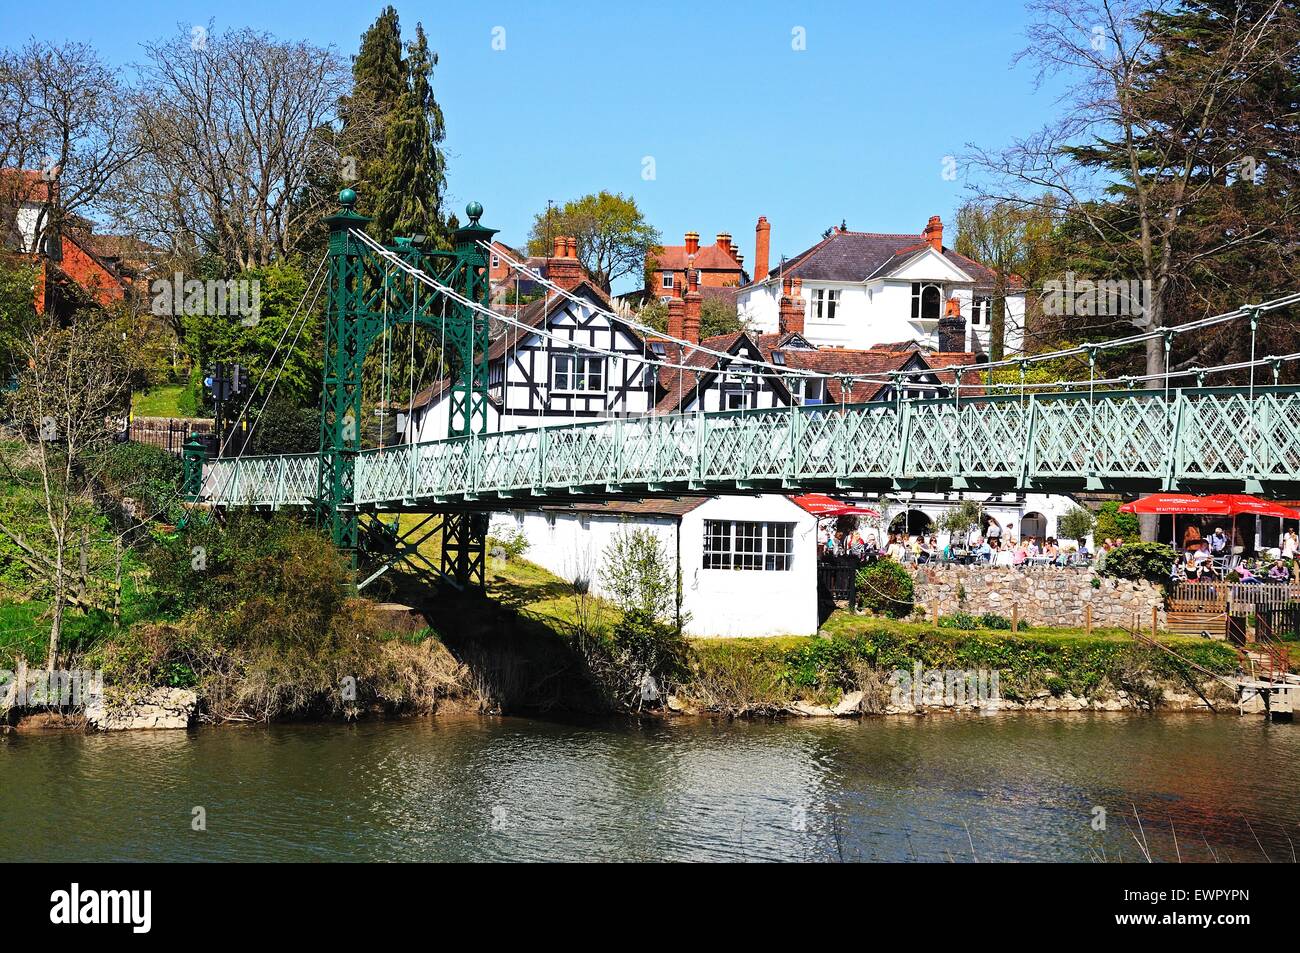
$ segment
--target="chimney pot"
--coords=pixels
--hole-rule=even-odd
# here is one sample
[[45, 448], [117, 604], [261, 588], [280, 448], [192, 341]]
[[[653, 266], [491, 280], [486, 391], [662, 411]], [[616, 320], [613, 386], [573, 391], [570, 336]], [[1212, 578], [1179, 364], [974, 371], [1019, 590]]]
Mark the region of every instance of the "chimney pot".
[[553, 240], [553, 258], [562, 258], [566, 256], [567, 238], [562, 236], [556, 236]]
[[576, 256], [576, 238], [561, 235], [554, 240], [554, 257], [547, 262], [548, 278], [557, 285], [567, 291], [571, 291], [585, 280], [585, 273]]
[[731, 234], [723, 232], [725, 233], [717, 233], [716, 238], [716, 245], [724, 251], [729, 252], [731, 241]]
[[943, 241], [943, 223], [938, 215], [929, 217], [927, 225], [922, 234], [923, 239], [930, 244], [933, 249], [942, 253]]
[[684, 241], [686, 254], [691, 257], [698, 252], [699, 244], [699, 233], [692, 231], [685, 233]]

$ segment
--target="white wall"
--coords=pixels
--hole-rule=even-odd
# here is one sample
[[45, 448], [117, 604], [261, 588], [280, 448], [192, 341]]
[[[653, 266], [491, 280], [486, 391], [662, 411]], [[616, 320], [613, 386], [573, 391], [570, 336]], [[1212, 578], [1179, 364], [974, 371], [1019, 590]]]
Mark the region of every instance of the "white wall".
[[[679, 550], [687, 633], [696, 636], [745, 637], [816, 634], [817, 627], [816, 519], [779, 494], [711, 498], [681, 518], [662, 516], [621, 517], [617, 514], [519, 510], [493, 516], [490, 533], [501, 539], [521, 530], [530, 543], [524, 557], [571, 583], [578, 578], [588, 579], [594, 592], [607, 596], [598, 578], [603, 553], [619, 534], [643, 528], [655, 532], [669, 558], [676, 561]], [[787, 522], [794, 524], [794, 552], [789, 571], [704, 569], [704, 520]]]
[[[1058, 537], [1058, 519], [1077, 504], [1071, 497], [1059, 494], [1026, 493], [1022, 502], [1018, 502], [1014, 494], [1008, 494], [1009, 502], [1000, 494], [973, 494], [967, 494], [966, 498], [982, 503], [987, 517], [995, 519], [1004, 527], [1010, 524], [1014, 538], [1020, 539], [1021, 518], [1027, 513], [1041, 513], [1046, 521], [1045, 537]], [[912, 498], [890, 498], [876, 501], [868, 500], [866, 504], [882, 511], [882, 518], [879, 522], [878, 534], [882, 540], [887, 537], [889, 524], [895, 517], [909, 509], [919, 510], [928, 516], [936, 526], [944, 515], [959, 504], [959, 500], [944, 500], [940, 494], [917, 494]], [[937, 529], [933, 532], [941, 546], [948, 543], [948, 534]], [[1059, 540], [1071, 546], [1074, 540]], [[1088, 543], [1092, 546], [1092, 538], [1088, 536]]]

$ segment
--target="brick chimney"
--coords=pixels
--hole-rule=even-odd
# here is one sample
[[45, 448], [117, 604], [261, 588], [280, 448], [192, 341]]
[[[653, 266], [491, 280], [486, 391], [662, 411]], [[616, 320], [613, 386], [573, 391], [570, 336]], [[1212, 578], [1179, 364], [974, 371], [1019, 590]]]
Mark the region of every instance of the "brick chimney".
[[765, 279], [769, 272], [770, 238], [770, 225], [765, 216], [760, 216], [756, 225], [754, 273], [754, 281], [761, 281]]
[[943, 225], [939, 216], [936, 215], [929, 218], [927, 225], [922, 234], [922, 237], [935, 251], [942, 252], [943, 244]]
[[792, 333], [803, 334], [805, 329], [805, 309], [803, 300], [800, 296], [794, 280], [787, 276], [782, 281], [782, 293], [779, 305], [779, 333], [784, 334]]
[[684, 325], [684, 315], [685, 303], [682, 298], [675, 295], [668, 300], [668, 327], [667, 332], [669, 337], [680, 340], [685, 338]]
[[696, 231], [686, 232], [684, 238], [685, 251], [688, 256], [693, 256], [698, 252], [699, 244], [699, 235]]
[[716, 246], [725, 253], [731, 255], [731, 234], [725, 233], [717, 233], [716, 238]]
[[571, 291], [586, 279], [585, 271], [577, 259], [577, 246], [575, 238], [566, 236], [555, 237], [553, 244], [554, 256], [547, 261], [547, 276], [550, 281], [566, 291]]
[[937, 324], [937, 349], [941, 352], [964, 352], [966, 348], [966, 319], [962, 316], [958, 300], [954, 296], [946, 302], [944, 315]]
[[700, 339], [701, 308], [702, 298], [698, 283], [699, 277], [699, 271], [693, 267], [688, 267], [687, 275], [688, 287], [684, 300], [683, 321], [683, 331], [682, 338], [692, 343], [698, 343]]

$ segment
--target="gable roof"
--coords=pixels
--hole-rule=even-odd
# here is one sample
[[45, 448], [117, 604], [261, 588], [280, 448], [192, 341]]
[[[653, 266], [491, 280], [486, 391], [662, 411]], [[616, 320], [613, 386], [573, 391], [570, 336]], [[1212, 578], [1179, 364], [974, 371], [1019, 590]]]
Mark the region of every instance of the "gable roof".
[[685, 245], [662, 246], [650, 256], [657, 270], [681, 271], [690, 266], [700, 270], [733, 272], [739, 275], [743, 274], [743, 268], [730, 254], [715, 243], [711, 245], [699, 245], [692, 265]]
[[[836, 229], [828, 236], [806, 250], [776, 266], [762, 282], [779, 281], [785, 276], [814, 281], [862, 282], [871, 278], [886, 277], [900, 270], [914, 255], [927, 247], [927, 242], [917, 234], [859, 232]], [[993, 270], [945, 246], [942, 250], [942, 256], [954, 266], [972, 277], [979, 288], [991, 287], [996, 276]], [[1010, 276], [1011, 284], [1019, 287], [1019, 276]]]

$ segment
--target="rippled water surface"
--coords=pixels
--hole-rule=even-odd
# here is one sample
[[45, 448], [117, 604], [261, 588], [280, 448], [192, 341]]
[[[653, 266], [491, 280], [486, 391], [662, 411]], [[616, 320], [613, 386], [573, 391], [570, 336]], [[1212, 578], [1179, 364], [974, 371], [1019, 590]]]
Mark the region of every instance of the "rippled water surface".
[[[750, 724], [689, 720], [645, 726], [619, 721], [572, 723], [520, 718], [453, 718], [353, 725], [303, 725], [104, 735], [62, 733], [0, 736], [0, 859], [7, 860], [904, 860], [1140, 860], [1142, 843], [1159, 860], [1291, 860], [1300, 822], [1300, 725], [1271, 725], [1256, 716], [1007, 715]], [[192, 831], [193, 810], [205, 808], [207, 831]], [[1105, 810], [1105, 831], [1093, 830], [1097, 807]]]

